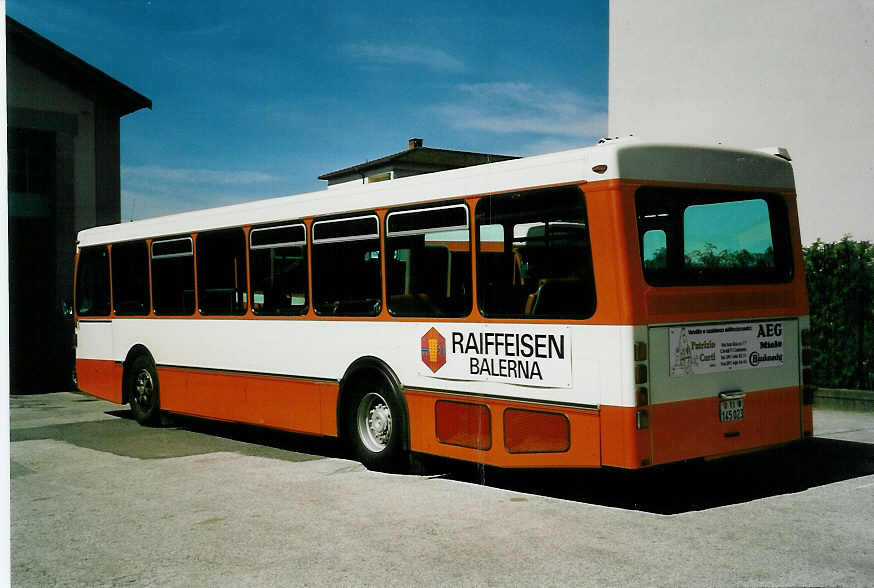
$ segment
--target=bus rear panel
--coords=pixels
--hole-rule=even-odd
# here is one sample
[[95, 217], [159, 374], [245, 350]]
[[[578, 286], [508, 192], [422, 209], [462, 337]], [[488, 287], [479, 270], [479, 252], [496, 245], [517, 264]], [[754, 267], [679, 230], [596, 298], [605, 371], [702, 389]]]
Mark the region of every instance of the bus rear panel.
[[638, 443], [637, 451], [623, 456], [617, 466], [636, 467], [731, 454], [786, 443], [812, 434], [811, 395], [804, 393], [804, 342], [809, 340], [809, 323], [793, 193], [739, 189], [642, 185], [625, 189], [633, 194], [639, 249], [638, 300], [645, 329], [637, 329], [635, 373], [635, 429], [649, 435], [632, 435]]

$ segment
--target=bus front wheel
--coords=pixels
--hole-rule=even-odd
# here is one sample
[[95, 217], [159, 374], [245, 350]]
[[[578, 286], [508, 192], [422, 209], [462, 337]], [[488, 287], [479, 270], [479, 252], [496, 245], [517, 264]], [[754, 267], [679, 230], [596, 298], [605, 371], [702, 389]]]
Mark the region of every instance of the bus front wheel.
[[394, 390], [385, 381], [362, 381], [356, 388], [347, 406], [347, 438], [356, 457], [368, 469], [384, 471], [402, 471], [407, 456], [404, 443], [405, 425], [405, 414]]
[[134, 359], [128, 381], [128, 397], [132, 413], [139, 424], [144, 425], [152, 425], [158, 423], [160, 416], [159, 387], [157, 372], [153, 361], [147, 355], [140, 355]]

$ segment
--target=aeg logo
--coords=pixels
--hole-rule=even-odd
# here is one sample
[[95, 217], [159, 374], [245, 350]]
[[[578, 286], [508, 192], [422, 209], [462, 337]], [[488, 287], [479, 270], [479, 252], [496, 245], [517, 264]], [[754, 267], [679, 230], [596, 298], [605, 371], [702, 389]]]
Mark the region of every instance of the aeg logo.
[[428, 366], [432, 372], [437, 372], [446, 362], [446, 343], [445, 339], [433, 326], [421, 339], [421, 356], [423, 363]]
[[757, 338], [768, 337], [781, 337], [783, 333], [782, 323], [760, 323], [758, 327]]

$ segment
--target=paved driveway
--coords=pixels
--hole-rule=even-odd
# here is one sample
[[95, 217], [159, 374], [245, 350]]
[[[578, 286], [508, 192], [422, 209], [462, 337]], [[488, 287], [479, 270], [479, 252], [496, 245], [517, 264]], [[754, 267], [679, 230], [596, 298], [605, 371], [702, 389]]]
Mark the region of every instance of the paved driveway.
[[78, 585], [88, 586], [457, 585], [874, 585], [874, 415], [817, 410], [814, 423], [822, 435], [804, 447], [631, 474], [619, 472], [509, 472], [439, 460], [426, 460], [419, 475], [398, 476], [371, 472], [344, 457], [334, 442], [239, 426], [183, 419], [161, 428], [139, 428], [125, 408], [71, 393], [12, 398], [12, 579], [15, 586]]

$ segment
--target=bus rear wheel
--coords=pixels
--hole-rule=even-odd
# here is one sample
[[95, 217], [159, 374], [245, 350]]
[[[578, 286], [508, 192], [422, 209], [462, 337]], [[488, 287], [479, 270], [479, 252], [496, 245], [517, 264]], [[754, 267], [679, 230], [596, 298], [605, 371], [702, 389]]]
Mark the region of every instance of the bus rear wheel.
[[355, 456], [366, 467], [372, 470], [397, 472], [404, 470], [407, 457], [404, 440], [405, 428], [405, 414], [394, 390], [384, 381], [365, 381], [358, 384], [347, 405], [347, 428], [346, 435]]
[[140, 355], [132, 362], [128, 386], [127, 395], [134, 418], [142, 425], [153, 425], [158, 423], [160, 418], [159, 383], [156, 368], [151, 358], [145, 355]]

